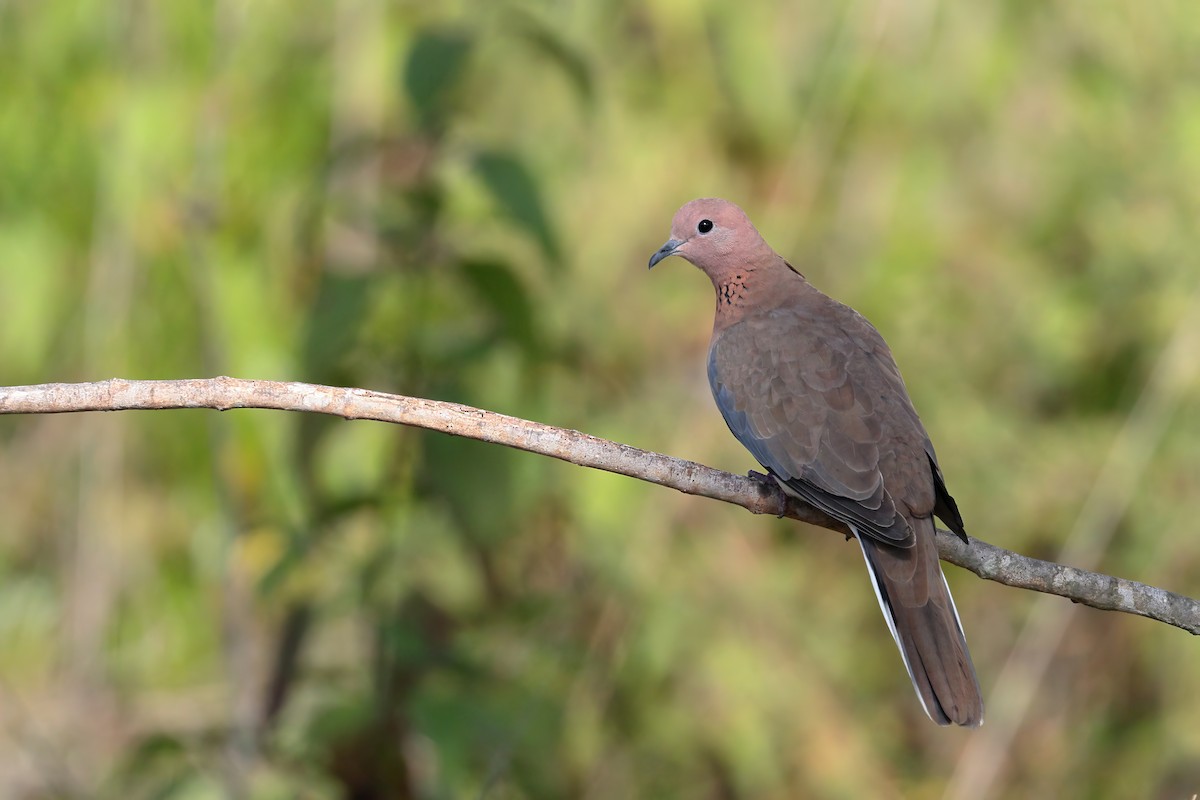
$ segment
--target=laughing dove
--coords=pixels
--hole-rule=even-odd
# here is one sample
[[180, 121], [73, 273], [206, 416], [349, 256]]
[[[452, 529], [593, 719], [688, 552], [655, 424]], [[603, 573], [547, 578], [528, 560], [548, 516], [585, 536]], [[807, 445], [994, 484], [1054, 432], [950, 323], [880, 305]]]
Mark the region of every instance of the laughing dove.
[[960, 512], [947, 490], [929, 438], [913, 406], [891, 352], [877, 330], [857, 312], [821, 293], [766, 243], [740, 207], [721, 199], [699, 199], [682, 206], [673, 219], [670, 239], [650, 259], [649, 266], [676, 254], [706, 272], [716, 291], [716, 314], [708, 358], [708, 374], [715, 401], [733, 434], [769, 472], [783, 490], [846, 524], [859, 542], [884, 616], [926, 713], [938, 723], [978, 727], [983, 717], [982, 697], [956, 608], [942, 573], [935, 540], [935, 514], [956, 534], [967, 541]]

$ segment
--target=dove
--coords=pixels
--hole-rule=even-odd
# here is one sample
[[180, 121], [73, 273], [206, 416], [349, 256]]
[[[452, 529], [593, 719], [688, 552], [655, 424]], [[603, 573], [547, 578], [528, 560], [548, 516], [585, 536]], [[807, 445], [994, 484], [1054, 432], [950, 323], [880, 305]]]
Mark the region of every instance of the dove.
[[914, 407], [892, 353], [878, 331], [861, 314], [820, 292], [766, 242], [741, 208], [726, 200], [707, 198], [687, 202], [674, 216], [669, 240], [650, 258], [649, 267], [677, 255], [705, 272], [716, 291], [716, 311], [706, 367], [714, 399], [731, 432], [785, 492], [844, 522], [860, 545], [880, 607], [925, 712], [937, 724], [977, 727], [983, 720], [983, 699], [957, 610], [940, 567], [935, 537], [935, 514], [955, 534], [969, 542], [957, 504], [948, 492], [932, 443]]

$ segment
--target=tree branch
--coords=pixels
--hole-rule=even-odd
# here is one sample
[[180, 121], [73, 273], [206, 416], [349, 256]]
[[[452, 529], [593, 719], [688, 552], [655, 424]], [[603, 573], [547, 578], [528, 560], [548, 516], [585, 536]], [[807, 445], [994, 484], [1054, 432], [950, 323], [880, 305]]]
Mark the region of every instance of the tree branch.
[[[744, 507], [753, 513], [789, 517], [848, 535], [847, 527], [822, 512], [787, 496], [772, 484], [584, 434], [463, 405], [350, 388], [222, 377], [165, 381], [133, 381], [117, 379], [93, 383], [0, 387], [0, 414], [19, 414], [183, 408], [258, 408], [308, 412], [402, 424], [499, 444], [634, 478]], [[1141, 615], [1200, 635], [1200, 601], [1145, 584], [1032, 558], [972, 538], [970, 545], [939, 529], [938, 546], [941, 558], [986, 579], [1014, 587], [1058, 595], [1092, 607]]]

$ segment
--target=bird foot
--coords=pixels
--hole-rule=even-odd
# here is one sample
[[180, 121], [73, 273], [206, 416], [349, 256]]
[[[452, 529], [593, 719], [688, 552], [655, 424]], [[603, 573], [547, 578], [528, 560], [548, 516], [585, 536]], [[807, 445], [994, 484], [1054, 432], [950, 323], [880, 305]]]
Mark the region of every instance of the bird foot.
[[752, 470], [747, 473], [747, 477], [753, 480], [773, 486], [777, 485], [771, 475], [762, 473]]
[[[751, 470], [747, 473], [747, 477], [756, 482], [764, 489], [768, 488], [772, 490], [779, 488], [779, 485], [773, 475], [761, 473]], [[777, 515], [777, 519], [783, 519], [786, 515]]]

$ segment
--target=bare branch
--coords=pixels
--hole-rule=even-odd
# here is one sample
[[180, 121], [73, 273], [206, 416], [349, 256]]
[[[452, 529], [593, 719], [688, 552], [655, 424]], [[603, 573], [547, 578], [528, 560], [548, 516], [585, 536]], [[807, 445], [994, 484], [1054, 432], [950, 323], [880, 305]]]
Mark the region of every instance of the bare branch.
[[[754, 513], [789, 517], [848, 535], [846, 527], [819, 510], [788, 497], [772, 484], [584, 434], [463, 405], [351, 388], [340, 388], [293, 382], [273, 382], [222, 377], [166, 381], [132, 381], [117, 379], [93, 383], [0, 387], [0, 414], [19, 414], [183, 408], [258, 408], [308, 412], [402, 424], [499, 444], [741, 506]], [[1015, 587], [1058, 595], [1094, 608], [1142, 615], [1200, 635], [1200, 601], [1140, 583], [1024, 556], [973, 538], [968, 545], [947, 532], [937, 532], [940, 557], [985, 579]]]

